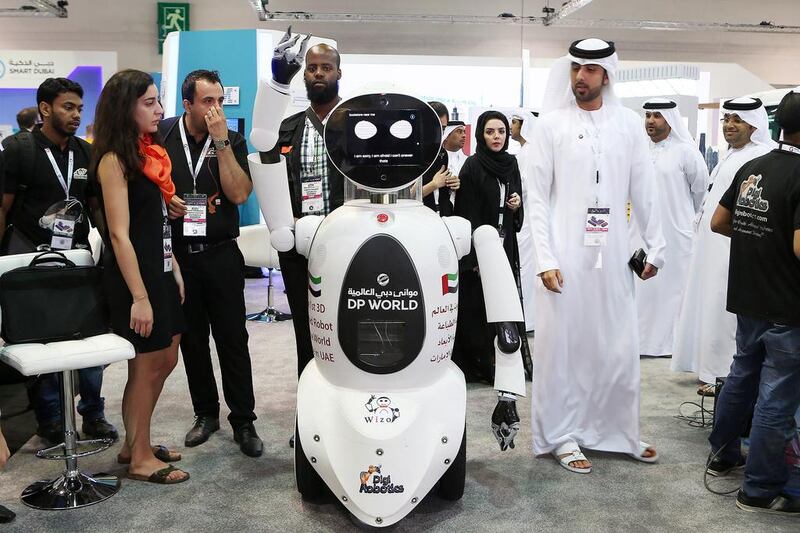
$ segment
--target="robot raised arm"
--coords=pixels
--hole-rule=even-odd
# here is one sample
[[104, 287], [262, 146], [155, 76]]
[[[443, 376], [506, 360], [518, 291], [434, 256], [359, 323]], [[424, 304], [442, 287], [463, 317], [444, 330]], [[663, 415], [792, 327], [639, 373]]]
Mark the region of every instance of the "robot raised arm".
[[285, 160], [277, 145], [279, 128], [290, 101], [289, 85], [292, 79], [302, 67], [302, 60], [310, 35], [303, 39], [299, 51], [295, 52], [291, 49], [299, 41], [299, 34], [291, 38], [291, 26], [274, 50], [272, 62], [272, 77], [269, 81], [260, 79], [253, 111], [253, 127], [250, 133], [250, 141], [259, 153], [247, 156], [255, 193], [260, 207], [270, 231], [272, 246], [279, 251], [288, 251], [294, 247], [294, 236], [292, 232], [294, 224]]
[[516, 408], [516, 395], [525, 396], [526, 392], [523, 362], [520, 349], [521, 343], [518, 329], [516, 323], [524, 320], [516, 284], [506, 255], [496, 229], [487, 224], [476, 229], [473, 234], [473, 243], [477, 258], [486, 307], [487, 323], [494, 324], [497, 335], [495, 339], [495, 388], [498, 392], [498, 402], [492, 417], [492, 426], [493, 432], [502, 450], [514, 447], [514, 438], [519, 429], [519, 418]]

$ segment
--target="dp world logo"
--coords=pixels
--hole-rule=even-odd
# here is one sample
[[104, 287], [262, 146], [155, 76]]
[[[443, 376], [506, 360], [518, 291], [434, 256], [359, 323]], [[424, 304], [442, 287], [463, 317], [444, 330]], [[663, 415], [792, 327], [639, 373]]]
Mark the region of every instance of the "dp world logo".
[[4, 63], [1, 59], [0, 62], [0, 79], [3, 78], [6, 71], [6, 68]]

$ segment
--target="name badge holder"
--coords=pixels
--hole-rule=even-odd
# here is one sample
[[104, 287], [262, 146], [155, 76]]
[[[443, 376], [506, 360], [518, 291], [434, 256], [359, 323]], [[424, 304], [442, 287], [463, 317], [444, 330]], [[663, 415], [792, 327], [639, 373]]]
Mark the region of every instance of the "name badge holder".
[[322, 176], [316, 175], [312, 175], [301, 178], [302, 197], [301, 210], [303, 214], [319, 213], [323, 211], [324, 207], [324, 203], [322, 189]]
[[163, 236], [162, 243], [164, 272], [171, 272], [173, 268], [172, 269], [173, 254], [171, 234], [171, 226], [169, 222], [166, 204], [162, 194], [161, 198], [163, 222]]
[[207, 196], [204, 194], [188, 194], [183, 197], [186, 204], [186, 213], [183, 218], [183, 234], [187, 237], [199, 237], [207, 235]]
[[189, 171], [193, 181], [193, 192], [184, 196], [187, 212], [184, 216], [182, 229], [185, 237], [201, 237], [207, 235], [207, 199], [207, 194], [197, 194], [197, 178], [208, 153], [211, 143], [211, 135], [208, 136], [195, 166], [192, 166], [192, 159], [184, 124], [182, 117], [179, 121], [179, 128]]
[[72, 249], [75, 228], [77, 221], [76, 216], [60, 214], [55, 217], [53, 224], [50, 248], [56, 250], [67, 250]]

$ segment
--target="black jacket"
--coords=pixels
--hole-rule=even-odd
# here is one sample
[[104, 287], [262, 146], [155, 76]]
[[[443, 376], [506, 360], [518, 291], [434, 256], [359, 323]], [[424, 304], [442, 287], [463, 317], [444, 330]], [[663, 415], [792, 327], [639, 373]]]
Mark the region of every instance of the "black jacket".
[[[305, 110], [285, 118], [279, 129], [278, 145], [281, 150], [281, 154], [285, 156], [287, 164], [287, 172], [291, 194], [293, 215], [298, 218], [302, 216], [301, 201], [302, 203], [301, 172], [301, 148], [302, 138], [306, 122], [306, 115]], [[344, 177], [328, 159], [328, 176], [330, 192], [330, 210], [336, 209], [344, 204]]]

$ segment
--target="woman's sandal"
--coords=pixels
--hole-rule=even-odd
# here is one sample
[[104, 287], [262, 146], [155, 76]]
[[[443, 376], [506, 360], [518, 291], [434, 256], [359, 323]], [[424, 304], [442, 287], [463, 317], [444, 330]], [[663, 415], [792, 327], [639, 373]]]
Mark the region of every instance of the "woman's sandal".
[[577, 443], [573, 442], [567, 442], [551, 452], [554, 457], [562, 467], [572, 472], [583, 474], [589, 474], [592, 470], [592, 466], [580, 468], [571, 465], [571, 463], [582, 461], [588, 461], [581, 451]]
[[[639, 451], [638, 455], [633, 453], [627, 454], [627, 455], [636, 460], [642, 462], [651, 464], [656, 462], [659, 456], [656, 450], [650, 445], [640, 440], [639, 445]], [[653, 455], [648, 457], [643, 454], [649, 449], [653, 451]]]
[[[166, 463], [177, 462], [183, 458], [180, 453], [169, 450], [166, 446], [160, 445], [156, 445], [152, 447], [154, 456], [159, 460]], [[116, 460], [120, 464], [130, 464], [131, 460], [131, 457], [124, 457], [119, 453]]]
[[[177, 468], [172, 465], [170, 465], [149, 475], [150, 476], [145, 475], [135, 474], [128, 472], [127, 477], [132, 480], [143, 481], [158, 484], [168, 485], [181, 483], [188, 480], [191, 476], [186, 472]], [[176, 471], [184, 473], [186, 476], [175, 479], [168, 478], [171, 473]]]

